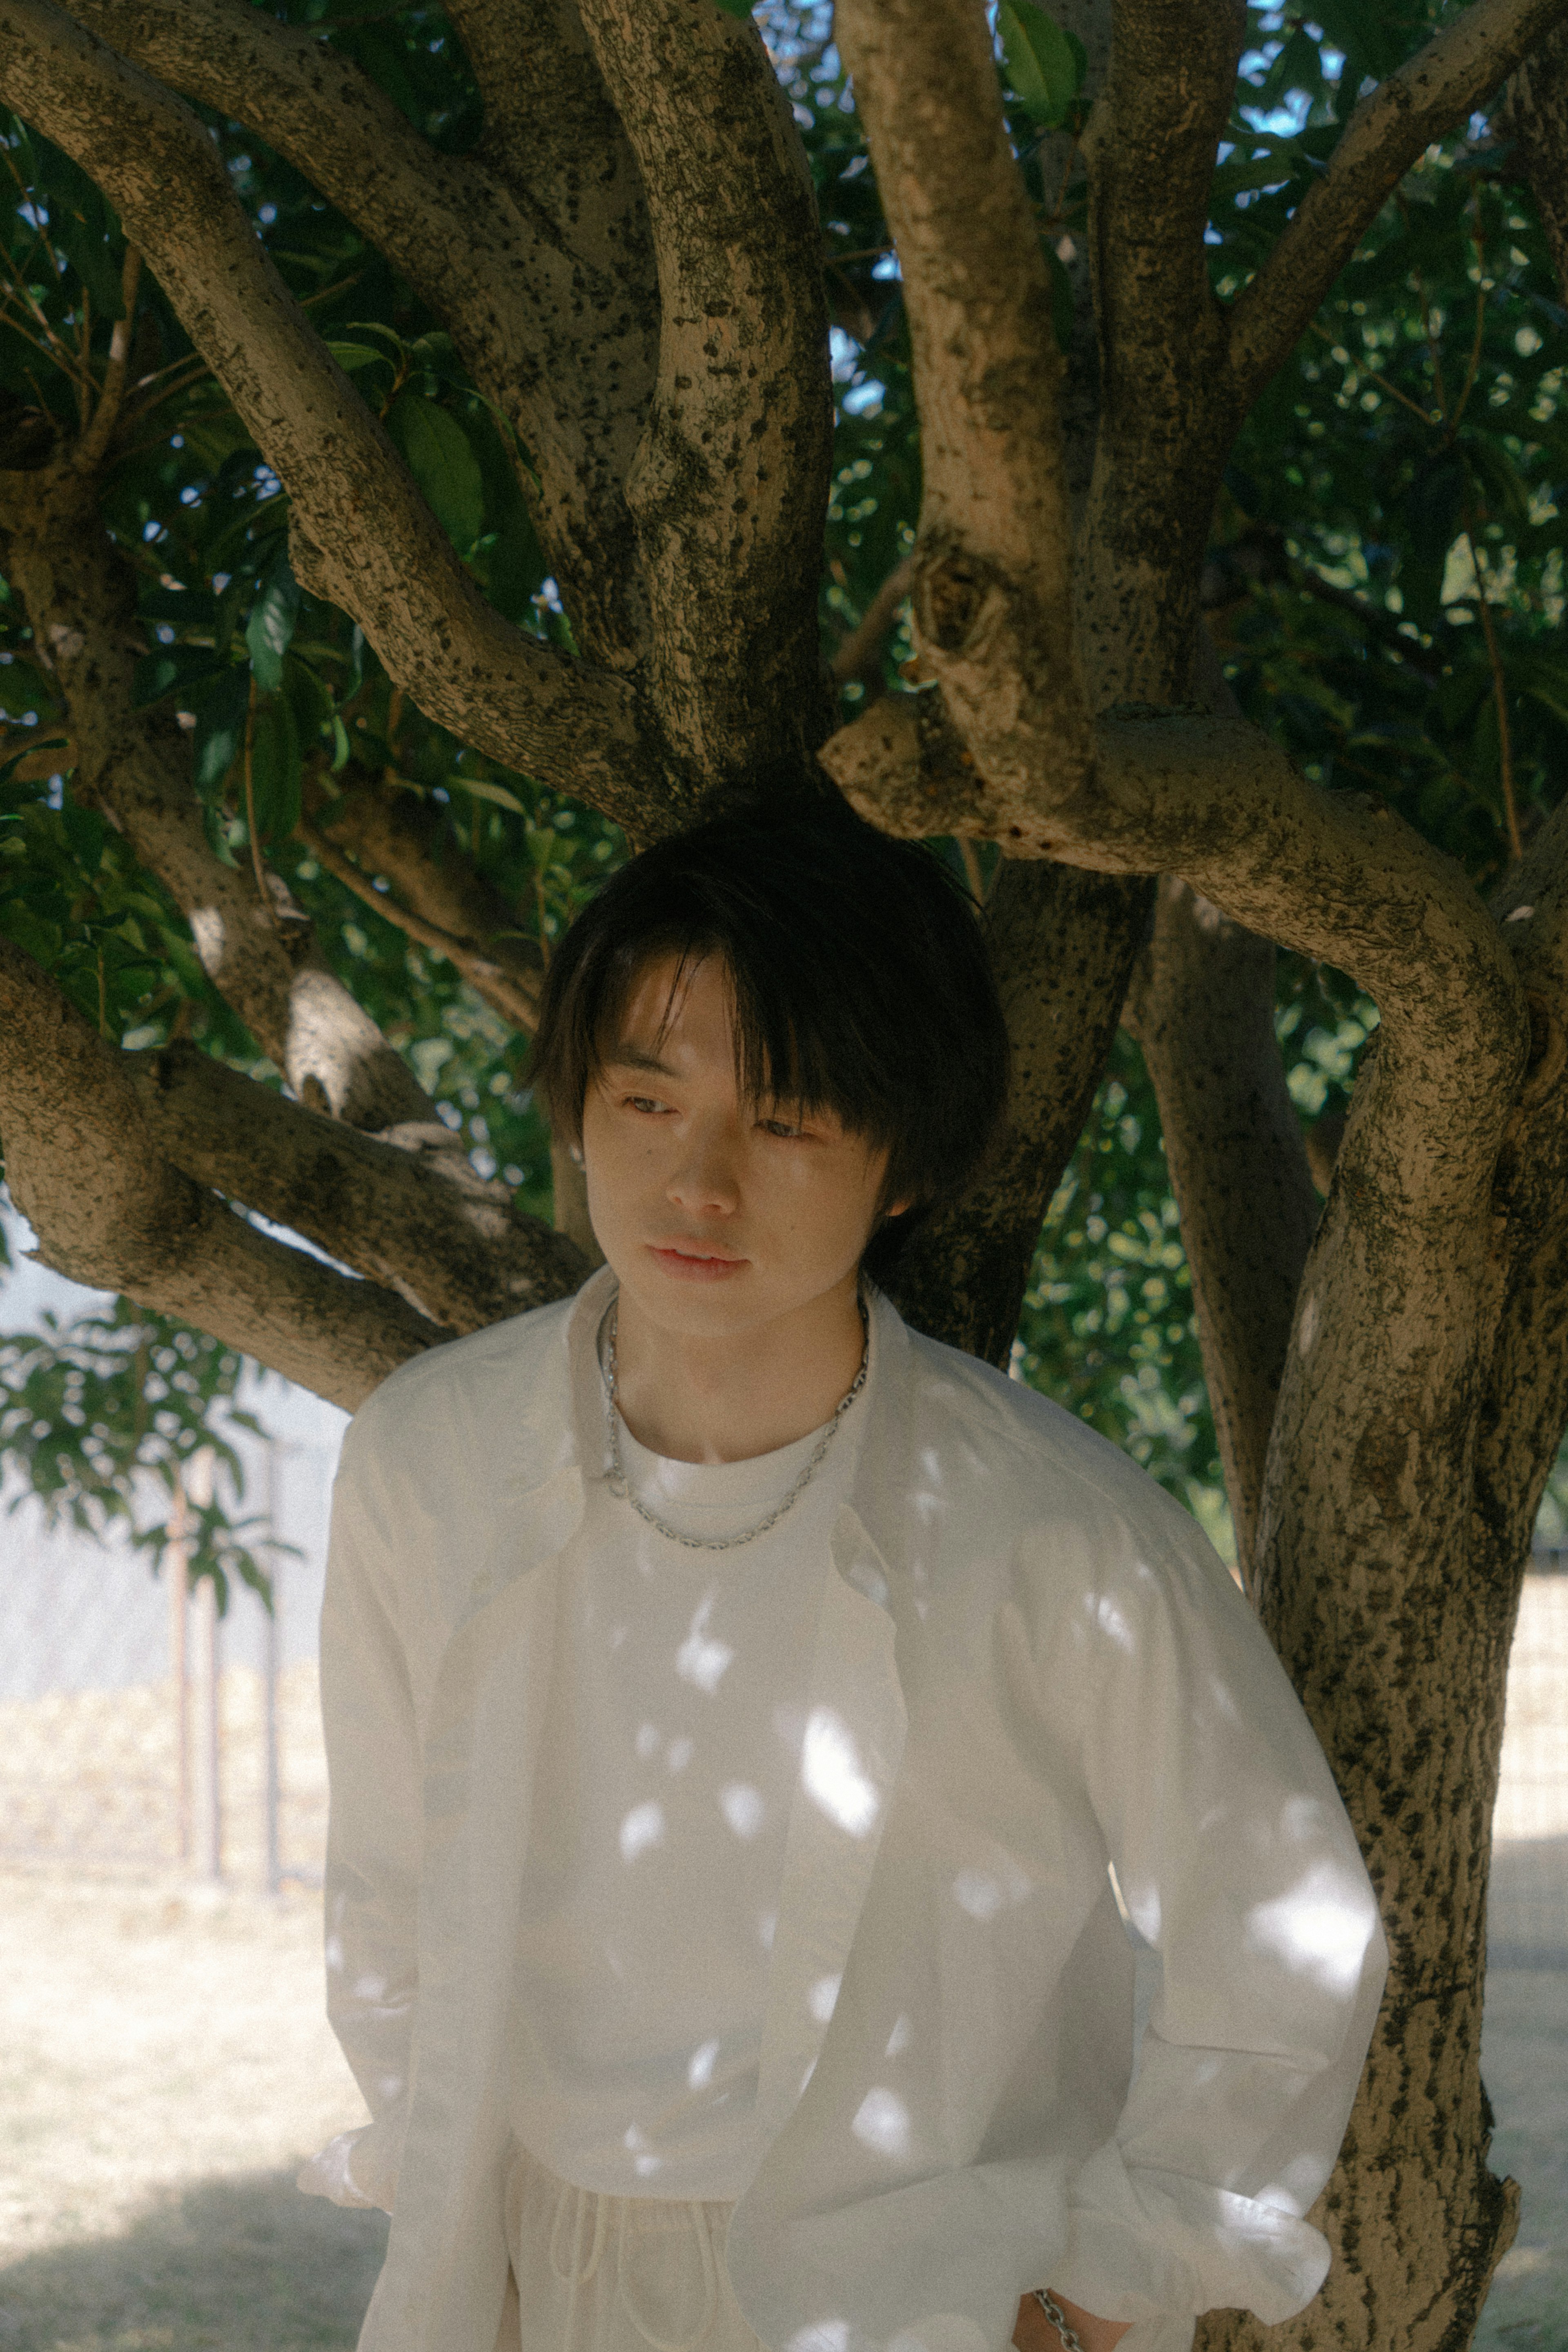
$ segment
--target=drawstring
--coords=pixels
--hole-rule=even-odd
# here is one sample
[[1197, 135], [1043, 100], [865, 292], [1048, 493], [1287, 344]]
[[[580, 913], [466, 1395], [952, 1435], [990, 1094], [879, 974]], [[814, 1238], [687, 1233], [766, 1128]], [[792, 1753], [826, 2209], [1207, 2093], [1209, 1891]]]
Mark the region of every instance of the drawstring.
[[[570, 2184], [561, 2183], [547, 2249], [549, 2266], [556, 2279], [569, 2287], [565, 2337], [567, 2344], [572, 2343], [579, 2289], [594, 2276], [601, 2258], [604, 2238], [604, 2200], [596, 2193], [578, 2190], [570, 2269], [563, 2269], [556, 2259], [557, 2239], [568, 2196], [574, 2193]], [[580, 2260], [584, 2200], [593, 2195], [593, 2222], [590, 2252], [586, 2265]]]
[[[559, 2186], [546, 2252], [552, 2275], [569, 2289], [564, 2341], [572, 2345], [579, 2291], [593, 2278], [599, 2267], [605, 2242], [607, 2196], [602, 2192], [579, 2189], [563, 2181]], [[716, 2315], [719, 2295], [717, 2267], [703, 2201], [686, 2200], [702, 2262], [704, 2279], [704, 2313], [695, 2332], [680, 2339], [667, 2340], [656, 2335], [635, 2307], [629, 2291], [625, 2247], [627, 2199], [617, 2199], [617, 2280], [619, 2298], [635, 2329], [653, 2352], [695, 2352], [708, 2335]], [[557, 2255], [568, 2199], [576, 2196], [570, 2259], [564, 2263]], [[584, 2206], [591, 2199], [593, 2212], [587, 2258], [583, 2261]]]
[[[604, 2234], [603, 2199], [595, 2192], [573, 2189], [571, 2184], [563, 2182], [560, 2186], [549, 2243], [549, 2259], [553, 2274], [561, 2284], [580, 2284], [591, 2279], [596, 2271], [601, 2252]], [[573, 2194], [579, 2199], [574, 2242], [580, 2240], [582, 2208], [589, 2196], [594, 2199], [594, 2225], [589, 2258], [586, 2266], [580, 2266], [577, 2260], [578, 2244], [574, 2242], [572, 2268], [563, 2269], [556, 2259], [556, 2246], [560, 2220], [569, 2196]]]
[[688, 2208], [703, 2261], [705, 2291], [704, 2314], [695, 2333], [682, 2339], [667, 2340], [656, 2336], [635, 2309], [628, 2291], [624, 2244], [627, 2200], [619, 2200], [617, 2260], [619, 2297], [634, 2327], [654, 2352], [694, 2352], [707, 2336], [716, 2314], [718, 2296], [717, 2271], [701, 2200], [689, 2200]]

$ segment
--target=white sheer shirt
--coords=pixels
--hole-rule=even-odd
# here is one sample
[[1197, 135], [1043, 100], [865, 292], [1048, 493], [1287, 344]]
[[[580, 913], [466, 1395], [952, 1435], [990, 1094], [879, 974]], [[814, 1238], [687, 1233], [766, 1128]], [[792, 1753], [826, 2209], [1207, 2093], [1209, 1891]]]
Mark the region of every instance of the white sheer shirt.
[[[1118, 1451], [1020, 1382], [913, 1332], [883, 1297], [873, 1300], [870, 1406], [851, 1486], [828, 1544], [763, 2021], [757, 2105], [763, 2156], [729, 2221], [725, 2261], [741, 2311], [771, 2352], [1007, 2352], [1019, 2294], [1041, 2284], [1129, 2329], [1121, 2352], [1186, 2352], [1197, 2313], [1240, 2305], [1272, 2325], [1304, 2308], [1327, 2273], [1330, 2243], [1307, 2217], [1336, 2159], [1377, 2011], [1387, 1953], [1356, 1842], [1312, 1727], [1255, 1617], [1190, 1517]], [[562, 1562], [601, 1470], [597, 1329], [614, 1287], [606, 1269], [576, 1296], [428, 1352], [387, 1379], [350, 1426], [337, 1482], [321, 1643], [331, 1803], [326, 1895], [329, 2011], [371, 2111], [370, 2126], [330, 2145], [301, 2177], [312, 2192], [391, 2210], [392, 2232], [360, 2352], [493, 2352], [507, 2285], [503, 2186], [516, 2144], [507, 2090], [522, 1879], [541, 1760]], [[1113, 1867], [1152, 1983], [1134, 2065], [1134, 1952], [1112, 1890]]]
[[[771, 1528], [729, 1549], [697, 1549], [664, 1536], [600, 1480], [590, 1486], [582, 1526], [561, 1555], [550, 1689], [522, 1896], [511, 2068], [513, 2126], [519, 2143], [564, 2181], [620, 2196], [737, 2200], [762, 2156], [758, 2099], [766, 1992], [828, 1545], [849, 1485], [866, 1393], [845, 1409], [810, 1481]], [[666, 1525], [689, 1537], [724, 1538], [766, 1521], [809, 1466], [824, 1431], [758, 1457], [726, 1465], [688, 1464], [653, 1454], [620, 1424], [620, 1453], [629, 1489]]]

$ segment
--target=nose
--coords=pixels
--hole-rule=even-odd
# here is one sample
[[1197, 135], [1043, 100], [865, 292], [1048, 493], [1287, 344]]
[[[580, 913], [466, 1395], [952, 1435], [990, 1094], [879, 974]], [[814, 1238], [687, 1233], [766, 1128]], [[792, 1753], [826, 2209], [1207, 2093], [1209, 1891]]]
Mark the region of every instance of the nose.
[[738, 1208], [738, 1185], [734, 1139], [717, 1121], [694, 1120], [685, 1140], [685, 1148], [667, 1184], [667, 1198], [688, 1215], [728, 1216]]

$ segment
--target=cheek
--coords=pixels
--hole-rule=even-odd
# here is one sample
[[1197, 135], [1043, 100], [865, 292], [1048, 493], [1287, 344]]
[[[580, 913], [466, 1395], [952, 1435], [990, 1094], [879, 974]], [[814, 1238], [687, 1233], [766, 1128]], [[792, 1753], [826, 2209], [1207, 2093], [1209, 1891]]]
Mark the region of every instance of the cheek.
[[798, 1160], [791, 1164], [779, 1189], [781, 1202], [790, 1219], [809, 1223], [831, 1248], [846, 1240], [858, 1244], [872, 1221], [881, 1179], [877, 1171], [867, 1172], [860, 1162], [836, 1164]]

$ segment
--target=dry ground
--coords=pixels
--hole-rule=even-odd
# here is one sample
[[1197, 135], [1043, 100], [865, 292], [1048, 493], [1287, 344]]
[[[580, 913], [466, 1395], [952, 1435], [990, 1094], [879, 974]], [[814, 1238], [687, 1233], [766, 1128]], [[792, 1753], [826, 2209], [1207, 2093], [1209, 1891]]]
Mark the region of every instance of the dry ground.
[[13, 1875], [0, 1880], [0, 2345], [7, 2352], [181, 2352], [218, 2345], [233, 2352], [298, 2352], [353, 2345], [384, 2244], [384, 2221], [298, 2196], [292, 2182], [300, 2157], [364, 2116], [361, 2102], [321, 2015], [319, 1897], [295, 1896], [275, 1908], [254, 1897], [204, 1902], [183, 1889], [57, 1882]]
[[1515, 2244], [1500, 2269], [1476, 2338], [1478, 2352], [1568, 2352], [1568, 1967], [1544, 1971], [1497, 1969], [1489, 1975], [1483, 2036], [1484, 2078], [1499, 2121], [1490, 2156], [1494, 2171], [1511, 2174], [1523, 2188], [1521, 2221]]

